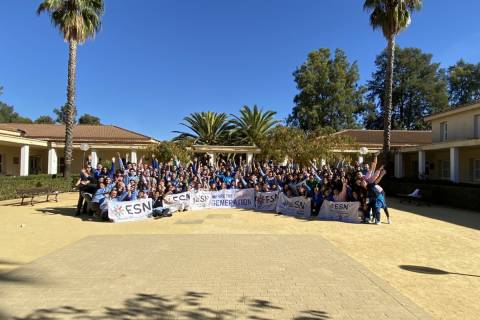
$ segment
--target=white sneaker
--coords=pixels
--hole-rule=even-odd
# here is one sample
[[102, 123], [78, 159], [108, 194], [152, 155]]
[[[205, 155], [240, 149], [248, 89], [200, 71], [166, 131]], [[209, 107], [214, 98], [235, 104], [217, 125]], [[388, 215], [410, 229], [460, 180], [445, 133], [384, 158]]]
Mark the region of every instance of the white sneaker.
[[376, 221], [375, 223], [376, 225], [380, 225], [381, 223], [381, 221]]
[[389, 224], [391, 224], [391, 221], [389, 217], [387, 220], [388, 225]]

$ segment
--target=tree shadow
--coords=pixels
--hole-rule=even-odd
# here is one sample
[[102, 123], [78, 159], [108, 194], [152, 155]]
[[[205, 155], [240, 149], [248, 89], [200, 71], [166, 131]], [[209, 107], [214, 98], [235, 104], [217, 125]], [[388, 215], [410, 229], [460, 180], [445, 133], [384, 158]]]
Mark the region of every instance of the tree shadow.
[[389, 207], [399, 210], [433, 219], [439, 220], [469, 228], [480, 230], [480, 215], [476, 212], [450, 207], [433, 205], [431, 206], [419, 206], [402, 202], [401, 203], [399, 198], [392, 198], [390, 202], [387, 198]]
[[325, 311], [315, 310], [304, 310], [306, 311], [301, 311], [301, 313], [300, 315], [293, 318], [293, 320], [319, 320], [330, 319], [329, 315]]
[[[172, 319], [219, 320], [227, 320], [240, 318], [247, 318], [253, 320], [276, 320], [264, 316], [268, 311], [283, 310], [283, 308], [263, 299], [250, 299], [243, 297], [237, 301], [247, 306], [246, 314], [238, 314], [239, 310], [231, 309], [212, 308], [206, 305], [204, 299], [208, 298], [211, 294], [204, 292], [187, 291], [181, 295], [174, 297], [164, 296], [156, 294], [138, 293], [135, 296], [124, 301], [122, 307], [104, 307], [100, 312], [96, 312], [86, 309], [69, 306], [61, 306], [53, 308], [42, 308], [36, 310], [24, 317], [14, 317], [15, 320], [58, 320], [67, 318], [71, 319], [92, 320], [100, 320], [115, 319], [124, 320], [139, 319], [150, 320], [157, 319], [168, 320]], [[296, 320], [319, 319], [329, 319], [328, 314], [323, 311], [309, 310], [307, 311], [302, 311]]]
[[480, 279], [480, 275], [467, 274], [463, 273], [451, 272], [440, 269], [423, 266], [407, 265], [400, 265], [399, 267], [404, 270], [417, 273], [435, 275], [457, 275], [473, 277], [479, 277]]

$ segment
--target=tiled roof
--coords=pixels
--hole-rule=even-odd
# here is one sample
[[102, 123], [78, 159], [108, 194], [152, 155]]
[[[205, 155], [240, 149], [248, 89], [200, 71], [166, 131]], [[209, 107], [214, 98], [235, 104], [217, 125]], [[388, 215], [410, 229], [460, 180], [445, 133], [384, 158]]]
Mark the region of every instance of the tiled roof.
[[[150, 137], [112, 125], [75, 125], [73, 130], [74, 142], [92, 142], [115, 143], [147, 143], [153, 139]], [[14, 131], [20, 131], [24, 137], [57, 142], [63, 142], [65, 138], [65, 125], [59, 124], [35, 124], [13, 123], [0, 123], [0, 129]]]
[[[430, 144], [432, 143], [432, 131], [420, 131], [398, 130], [391, 130], [391, 146], [394, 147], [414, 146]], [[353, 138], [359, 145], [372, 147], [376, 146], [381, 147], [383, 144], [383, 130], [358, 130], [348, 129], [335, 134]]]

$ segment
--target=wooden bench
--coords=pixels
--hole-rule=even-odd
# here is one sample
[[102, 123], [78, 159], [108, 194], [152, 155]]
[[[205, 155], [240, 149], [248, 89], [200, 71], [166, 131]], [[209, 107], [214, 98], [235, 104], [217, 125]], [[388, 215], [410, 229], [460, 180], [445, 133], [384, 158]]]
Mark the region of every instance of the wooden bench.
[[17, 194], [22, 200], [20, 205], [24, 205], [24, 199], [27, 198], [31, 198], [30, 203], [33, 207], [33, 201], [35, 196], [47, 195], [46, 196], [46, 200], [48, 203], [50, 195], [55, 195], [55, 201], [58, 202], [58, 196], [59, 192], [49, 187], [33, 187], [35, 188], [19, 189], [17, 190]]

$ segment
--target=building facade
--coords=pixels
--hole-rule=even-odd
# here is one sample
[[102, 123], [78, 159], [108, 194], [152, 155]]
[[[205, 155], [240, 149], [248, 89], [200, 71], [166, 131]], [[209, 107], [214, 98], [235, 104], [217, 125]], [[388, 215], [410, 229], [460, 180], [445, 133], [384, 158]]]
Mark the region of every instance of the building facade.
[[404, 177], [418, 177], [433, 180], [448, 180], [457, 183], [480, 183], [480, 101], [428, 116], [424, 119], [432, 124], [432, 140], [429, 144], [418, 146], [402, 148], [395, 154], [395, 176], [399, 178]]
[[[1, 123], [0, 128], [0, 175], [25, 176], [32, 174], [58, 174], [63, 172], [64, 160], [64, 146], [65, 126], [58, 124], [29, 124]], [[93, 167], [103, 160], [111, 161], [112, 156], [118, 158], [117, 151], [124, 160], [135, 162], [146, 152], [146, 148], [159, 142], [147, 136], [115, 126], [107, 125], [75, 125], [73, 132], [74, 139], [73, 150], [72, 172], [79, 172], [86, 160], [90, 158]]]

